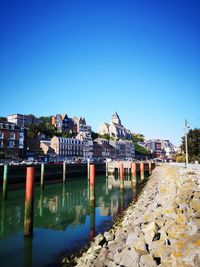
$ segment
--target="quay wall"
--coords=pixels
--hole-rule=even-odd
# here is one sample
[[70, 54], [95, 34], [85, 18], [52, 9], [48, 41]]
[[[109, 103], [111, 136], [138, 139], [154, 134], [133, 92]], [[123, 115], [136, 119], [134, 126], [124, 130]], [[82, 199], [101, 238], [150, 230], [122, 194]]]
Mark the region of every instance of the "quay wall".
[[[26, 168], [29, 166], [14, 166], [10, 165], [12, 166], [8, 166], [8, 183], [10, 184], [14, 184], [25, 183], [26, 179]], [[62, 179], [63, 175], [63, 164], [45, 164], [44, 167], [44, 177], [45, 181], [50, 181]], [[81, 176], [86, 176], [87, 174], [87, 164], [84, 164], [79, 163], [75, 164], [66, 164], [66, 177], [67, 179], [72, 177]], [[35, 176], [36, 182], [40, 182], [41, 169], [41, 165], [35, 165]], [[103, 163], [101, 164], [95, 164], [96, 168], [96, 174], [106, 173], [105, 172], [105, 164]], [[0, 183], [2, 186], [3, 176], [3, 166], [0, 166]]]
[[123, 218], [116, 222], [110, 231], [106, 232], [95, 237], [88, 250], [82, 254], [81, 258], [75, 258], [74, 265], [82, 267], [90, 267], [95, 266], [102, 267], [109, 266], [113, 267], [118, 266], [131, 267], [148, 266], [146, 267], [163, 266], [184, 266], [182, 267], [200, 266], [200, 170], [166, 165], [157, 166], [144, 188], [136, 203], [133, 202], [124, 213]]

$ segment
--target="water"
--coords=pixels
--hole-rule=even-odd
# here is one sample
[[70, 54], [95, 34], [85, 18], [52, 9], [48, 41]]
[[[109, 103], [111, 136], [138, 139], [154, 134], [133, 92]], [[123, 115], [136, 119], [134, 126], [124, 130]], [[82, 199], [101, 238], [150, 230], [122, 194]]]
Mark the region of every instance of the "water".
[[61, 183], [51, 184], [46, 185], [43, 193], [38, 186], [35, 187], [34, 204], [34, 226], [33, 237], [24, 237], [23, 233], [24, 213], [24, 189], [10, 190], [8, 193], [8, 200], [0, 202], [0, 214], [1, 218], [0, 225], [0, 267], [9, 267], [13, 266], [20, 267], [28, 267], [59, 266], [58, 260], [64, 255], [69, 255], [76, 251], [78, 251], [91, 240], [96, 235], [107, 230], [112, 226], [114, 218], [127, 207], [131, 200], [136, 197], [136, 189], [133, 189], [130, 179], [126, 177], [124, 192], [120, 192], [119, 183], [112, 176], [107, 179], [103, 176], [96, 176], [95, 201], [95, 206], [90, 206], [89, 195], [89, 188], [87, 178], [74, 178], [73, 180], [67, 181], [65, 185]]

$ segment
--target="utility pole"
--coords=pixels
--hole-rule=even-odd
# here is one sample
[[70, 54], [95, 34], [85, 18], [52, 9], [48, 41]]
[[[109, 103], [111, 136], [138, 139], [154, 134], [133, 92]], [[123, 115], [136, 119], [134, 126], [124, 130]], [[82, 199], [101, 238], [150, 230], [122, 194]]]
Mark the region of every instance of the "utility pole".
[[185, 146], [186, 160], [185, 165], [186, 163], [186, 167], [187, 169], [188, 161], [188, 145], [187, 134], [188, 130], [189, 126], [188, 128], [188, 122], [186, 118], [185, 123]]

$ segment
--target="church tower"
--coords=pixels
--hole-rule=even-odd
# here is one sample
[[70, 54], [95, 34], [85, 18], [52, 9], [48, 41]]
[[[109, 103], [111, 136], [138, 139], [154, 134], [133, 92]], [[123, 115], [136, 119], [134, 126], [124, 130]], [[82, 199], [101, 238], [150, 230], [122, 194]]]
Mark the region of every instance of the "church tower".
[[111, 121], [112, 122], [116, 124], [121, 125], [121, 121], [118, 114], [117, 113], [116, 111], [112, 116]]

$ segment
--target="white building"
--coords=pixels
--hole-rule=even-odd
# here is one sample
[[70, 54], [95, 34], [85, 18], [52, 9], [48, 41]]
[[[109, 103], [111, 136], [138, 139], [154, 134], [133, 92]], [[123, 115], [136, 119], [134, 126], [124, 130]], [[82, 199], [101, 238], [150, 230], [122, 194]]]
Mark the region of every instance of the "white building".
[[122, 138], [123, 139], [130, 139], [131, 137], [131, 131], [126, 129], [121, 123], [121, 121], [118, 114], [115, 112], [112, 116], [110, 123], [103, 123], [101, 124], [98, 132], [102, 135], [107, 134], [111, 137], [118, 139]]

